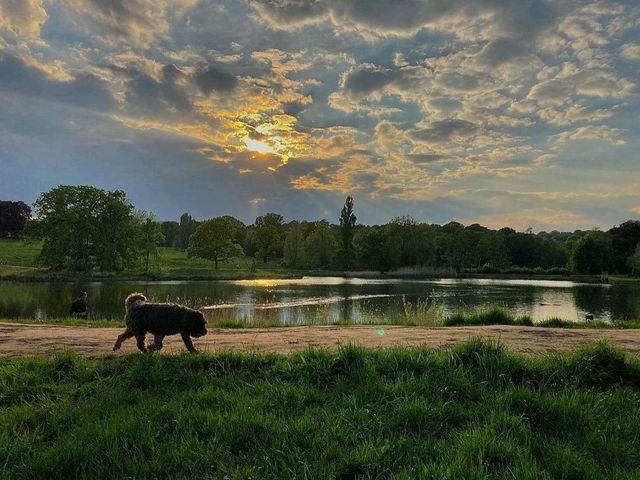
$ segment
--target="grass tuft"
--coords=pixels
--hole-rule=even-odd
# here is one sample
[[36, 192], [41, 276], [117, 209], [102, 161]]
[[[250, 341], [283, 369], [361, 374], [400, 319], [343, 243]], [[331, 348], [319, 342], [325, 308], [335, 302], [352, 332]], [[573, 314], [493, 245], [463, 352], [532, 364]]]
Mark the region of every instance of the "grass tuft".
[[455, 314], [446, 319], [443, 323], [447, 326], [470, 325], [508, 325], [533, 326], [534, 324], [531, 318], [527, 316], [515, 317], [505, 310], [500, 308], [495, 307], [489, 309], [469, 314], [461, 313]]
[[402, 301], [404, 316], [398, 323], [413, 326], [442, 326], [444, 323], [442, 310], [436, 305], [433, 297], [422, 300], [423, 299], [418, 299], [414, 302], [409, 302], [403, 294]]

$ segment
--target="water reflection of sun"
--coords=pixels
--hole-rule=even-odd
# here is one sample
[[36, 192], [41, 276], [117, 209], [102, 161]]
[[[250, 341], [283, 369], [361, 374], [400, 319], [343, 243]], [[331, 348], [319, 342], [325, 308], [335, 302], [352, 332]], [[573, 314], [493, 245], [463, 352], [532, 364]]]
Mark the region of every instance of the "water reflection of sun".
[[270, 279], [254, 279], [250, 280], [240, 280], [233, 283], [240, 284], [245, 286], [249, 286], [263, 288], [268, 291], [272, 290], [277, 286], [281, 284], [278, 280]]

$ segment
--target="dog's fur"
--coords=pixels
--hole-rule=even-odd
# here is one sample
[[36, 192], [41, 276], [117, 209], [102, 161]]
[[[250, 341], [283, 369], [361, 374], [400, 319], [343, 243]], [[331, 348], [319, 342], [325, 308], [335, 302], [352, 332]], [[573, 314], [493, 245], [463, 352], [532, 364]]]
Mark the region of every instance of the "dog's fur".
[[[181, 305], [170, 303], [149, 303], [144, 295], [140, 293], [132, 293], [125, 299], [125, 308], [126, 312], [125, 319], [126, 329], [117, 339], [113, 347], [114, 351], [119, 349], [125, 340], [134, 336], [136, 337], [138, 349], [144, 352], [148, 350], [157, 351], [161, 349], [164, 337], [168, 335], [180, 334], [189, 352], [197, 352], [190, 337], [200, 337], [206, 335], [207, 331], [206, 326], [207, 322], [202, 312]], [[154, 343], [145, 347], [145, 333], [152, 333], [154, 337]]]

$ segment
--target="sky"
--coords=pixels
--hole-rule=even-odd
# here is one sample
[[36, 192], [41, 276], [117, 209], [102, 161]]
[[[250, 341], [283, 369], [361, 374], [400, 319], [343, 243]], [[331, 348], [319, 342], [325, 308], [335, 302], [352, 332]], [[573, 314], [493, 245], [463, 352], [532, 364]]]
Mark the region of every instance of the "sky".
[[273, 210], [288, 219], [325, 219], [336, 222], [346, 195], [353, 195], [359, 223], [380, 224], [402, 215], [433, 223], [460, 222], [540, 231], [603, 228], [640, 216], [640, 97], [640, 3], [636, 0], [180, 0], [0, 0], [0, 199], [34, 201], [40, 193], [60, 184], [79, 184], [124, 190], [135, 207], [155, 213], [159, 220], [173, 220], [185, 211], [200, 219], [229, 214], [251, 224], [256, 216]]

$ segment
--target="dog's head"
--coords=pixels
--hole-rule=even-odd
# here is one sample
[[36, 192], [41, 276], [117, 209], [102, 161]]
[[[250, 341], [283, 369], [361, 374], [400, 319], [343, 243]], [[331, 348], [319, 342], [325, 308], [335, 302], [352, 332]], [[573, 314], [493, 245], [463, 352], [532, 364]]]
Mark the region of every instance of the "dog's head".
[[131, 310], [131, 308], [132, 308], [138, 304], [144, 303], [148, 300], [147, 299], [142, 293], [130, 293], [132, 294], [128, 295], [125, 301], [125, 308], [127, 312]]
[[190, 335], [197, 338], [203, 336], [207, 334], [207, 322], [202, 312], [196, 310], [191, 317]]

